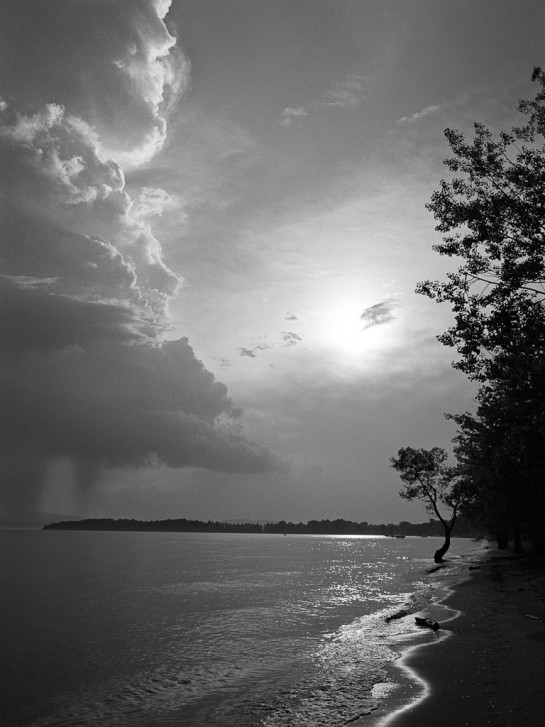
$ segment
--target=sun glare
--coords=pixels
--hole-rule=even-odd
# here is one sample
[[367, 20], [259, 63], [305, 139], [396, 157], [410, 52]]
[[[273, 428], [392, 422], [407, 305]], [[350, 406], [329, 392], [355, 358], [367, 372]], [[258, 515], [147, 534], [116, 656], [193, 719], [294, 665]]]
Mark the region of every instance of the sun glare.
[[348, 301], [341, 303], [337, 303], [328, 308], [320, 318], [317, 328], [317, 333], [323, 346], [348, 359], [362, 359], [387, 347], [392, 338], [392, 322], [371, 325], [360, 318], [363, 308], [361, 301], [354, 302]]

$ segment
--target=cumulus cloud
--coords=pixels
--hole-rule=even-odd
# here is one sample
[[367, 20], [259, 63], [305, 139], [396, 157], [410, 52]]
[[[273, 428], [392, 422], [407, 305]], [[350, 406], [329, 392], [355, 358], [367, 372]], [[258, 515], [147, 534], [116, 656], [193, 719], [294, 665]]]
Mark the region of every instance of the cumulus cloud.
[[6, 507], [37, 507], [44, 474], [52, 457], [72, 457], [81, 486], [90, 486], [104, 467], [139, 467], [153, 464], [237, 472], [265, 471], [279, 466], [274, 454], [246, 440], [240, 430], [241, 411], [234, 406], [225, 387], [200, 363], [186, 338], [168, 342], [169, 302], [184, 283], [178, 273], [167, 267], [160, 242], [153, 234], [152, 221], [178, 203], [166, 190], [147, 187], [127, 193], [123, 166], [149, 159], [164, 142], [169, 109], [188, 82], [188, 65], [163, 22], [170, 3], [166, 0], [122, 0], [111, 2], [59, 0], [49, 3], [8, 0], [3, 10], [5, 39], [1, 77], [7, 91], [0, 105], [0, 189], [3, 211], [0, 221], [0, 239], [3, 268], [0, 278], [0, 384], [2, 403], [0, 426], [0, 474]]
[[154, 237], [140, 205], [133, 216], [133, 201], [124, 189], [125, 183], [123, 171], [117, 163], [101, 156], [95, 133], [83, 120], [67, 115], [62, 106], [48, 104], [29, 114], [22, 114], [9, 107], [3, 111], [0, 132], [0, 160], [3, 170], [4, 198], [6, 202], [2, 223], [6, 262], [5, 272], [12, 275], [59, 276], [59, 286], [63, 293], [105, 297], [109, 294], [145, 308], [149, 319], [160, 325], [166, 319], [168, 300], [180, 288], [180, 278], [164, 264], [160, 243]]
[[37, 3], [33, 0], [5, 0], [3, 7], [4, 31], [0, 77], [5, 98], [16, 97], [25, 105], [35, 104], [37, 98], [63, 106], [74, 116], [84, 119], [96, 129], [104, 155], [124, 164], [140, 163], [151, 158], [165, 142], [168, 113], [189, 82], [189, 63], [176, 45], [164, 22], [171, 2], [155, 0], [117, 0], [113, 2], [98, 2], [94, 0], [59, 0]]
[[382, 325], [390, 322], [395, 319], [393, 312], [399, 305], [397, 301], [393, 299], [387, 299], [371, 306], [365, 309], [360, 316], [360, 320], [364, 323], [363, 328], [364, 330], [378, 325]]
[[186, 339], [165, 342], [160, 346], [147, 342], [130, 346], [118, 340], [52, 349], [38, 356], [19, 358], [17, 371], [11, 370], [11, 380], [3, 398], [12, 415], [2, 439], [12, 452], [23, 443], [33, 451], [55, 456], [73, 456], [84, 461], [97, 461], [108, 467], [143, 466], [157, 461], [172, 467], [200, 467], [224, 471], [260, 471], [274, 466], [274, 457], [268, 452], [250, 443], [227, 425], [218, 423], [220, 416], [237, 423], [241, 412], [235, 408], [224, 385], [217, 381], [196, 358]]
[[67, 346], [78, 346], [109, 340], [124, 342], [143, 340], [142, 323], [131, 308], [102, 301], [83, 300], [77, 297], [55, 293], [51, 290], [57, 281], [42, 283], [38, 280], [32, 285], [26, 284], [16, 277], [0, 276], [0, 296], [2, 303], [0, 310], [0, 346], [4, 354], [25, 353], [35, 356], [36, 352]]

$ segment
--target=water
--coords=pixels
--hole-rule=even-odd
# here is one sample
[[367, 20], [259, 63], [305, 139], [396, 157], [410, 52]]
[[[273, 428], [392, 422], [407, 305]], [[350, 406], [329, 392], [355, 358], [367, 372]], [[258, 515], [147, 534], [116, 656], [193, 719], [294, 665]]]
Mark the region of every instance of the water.
[[[425, 573], [439, 539], [231, 534], [7, 531], [0, 533], [2, 708], [2, 725], [31, 727], [115, 725], [133, 727], [336, 727], [376, 708], [373, 685], [385, 680], [384, 666], [395, 657], [390, 644], [413, 627], [413, 618], [385, 623], [384, 616], [402, 608], [421, 609], [432, 596], [436, 577]], [[477, 547], [469, 540], [454, 540], [451, 557], [466, 555]]]

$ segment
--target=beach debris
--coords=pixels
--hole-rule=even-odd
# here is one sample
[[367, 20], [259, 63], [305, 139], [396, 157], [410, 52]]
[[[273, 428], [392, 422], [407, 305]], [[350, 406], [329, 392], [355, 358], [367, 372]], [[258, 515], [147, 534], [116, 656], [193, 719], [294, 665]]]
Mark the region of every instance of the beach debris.
[[437, 566], [432, 568], [426, 571], [427, 574], [435, 573], [436, 572], [442, 568], [443, 568], [443, 565], [439, 565]]
[[385, 617], [385, 621], [388, 622], [402, 618], [406, 616], [411, 612], [408, 611], [403, 609], [391, 615]]
[[424, 617], [420, 617], [416, 616], [415, 619], [416, 624], [420, 626], [424, 626], [430, 628], [435, 631], [435, 630], [439, 630], [440, 626], [438, 622], [428, 618]]

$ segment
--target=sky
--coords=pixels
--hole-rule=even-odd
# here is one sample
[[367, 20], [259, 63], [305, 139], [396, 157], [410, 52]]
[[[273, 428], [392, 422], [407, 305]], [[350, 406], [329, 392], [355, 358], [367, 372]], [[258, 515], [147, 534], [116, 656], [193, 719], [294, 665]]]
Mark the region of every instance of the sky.
[[426, 521], [422, 505], [399, 499], [399, 481], [388, 460], [403, 446], [449, 448], [456, 426], [443, 415], [472, 409], [474, 387], [450, 365], [456, 354], [435, 340], [453, 321], [449, 308], [413, 293], [418, 280], [442, 278], [454, 263], [431, 250], [440, 237], [426, 203], [447, 173], [445, 127], [471, 134], [474, 120], [498, 131], [518, 123], [517, 99], [533, 97], [532, 68], [544, 64], [545, 7], [537, 0], [55, 0], [3, 0], [0, 12], [0, 84], [1, 396], [0, 481], [3, 513], [11, 517], [32, 511], [103, 517], [275, 520], [344, 519], [374, 522]]

